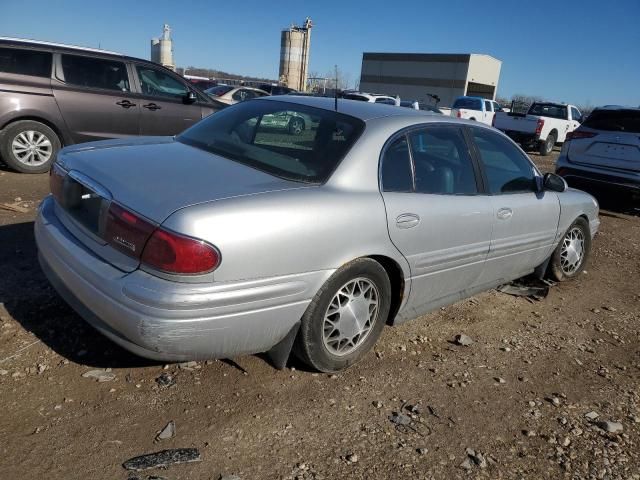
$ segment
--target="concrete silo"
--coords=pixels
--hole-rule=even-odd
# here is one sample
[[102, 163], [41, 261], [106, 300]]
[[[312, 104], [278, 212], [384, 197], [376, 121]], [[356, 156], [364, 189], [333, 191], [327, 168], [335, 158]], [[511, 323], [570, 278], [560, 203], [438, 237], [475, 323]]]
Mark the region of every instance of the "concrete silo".
[[310, 39], [312, 24], [311, 20], [308, 16], [302, 27], [293, 25], [289, 28], [281, 32], [281, 49], [279, 73], [280, 82], [288, 87], [301, 91], [306, 91], [310, 45]]
[[168, 24], [164, 24], [163, 29], [163, 35], [159, 38], [153, 38], [151, 41], [151, 61], [158, 63], [175, 71], [175, 65], [173, 59], [173, 53], [172, 40], [170, 36], [171, 30]]

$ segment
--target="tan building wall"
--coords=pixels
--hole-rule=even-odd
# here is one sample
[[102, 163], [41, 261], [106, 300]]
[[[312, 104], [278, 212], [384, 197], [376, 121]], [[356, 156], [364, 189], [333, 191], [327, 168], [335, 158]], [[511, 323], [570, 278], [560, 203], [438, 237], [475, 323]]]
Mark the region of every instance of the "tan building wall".
[[417, 100], [422, 102], [433, 103], [428, 94], [438, 95], [441, 99], [440, 106], [450, 106], [458, 96], [473, 93], [494, 99], [500, 71], [501, 62], [487, 55], [463, 54], [414, 54], [392, 53], [364, 53], [363, 57], [360, 84], [360, 90], [365, 92], [386, 94], [394, 96], [398, 95], [404, 100]]

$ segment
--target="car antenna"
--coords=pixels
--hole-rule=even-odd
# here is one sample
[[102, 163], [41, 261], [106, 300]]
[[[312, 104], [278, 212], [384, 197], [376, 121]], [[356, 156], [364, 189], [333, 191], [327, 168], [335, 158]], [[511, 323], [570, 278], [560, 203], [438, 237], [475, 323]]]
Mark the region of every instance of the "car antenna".
[[334, 92], [335, 110], [337, 113], [338, 109], [338, 69], [337, 65], [338, 64], [334, 65], [335, 69], [335, 87]]

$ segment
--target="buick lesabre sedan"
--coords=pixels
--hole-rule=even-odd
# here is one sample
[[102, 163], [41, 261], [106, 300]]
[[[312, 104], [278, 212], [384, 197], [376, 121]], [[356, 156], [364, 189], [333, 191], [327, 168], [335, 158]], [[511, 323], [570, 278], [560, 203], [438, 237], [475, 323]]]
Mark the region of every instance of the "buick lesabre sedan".
[[[502, 133], [481, 124], [395, 107], [339, 99], [336, 109], [333, 99], [289, 96], [245, 101], [206, 118], [178, 136], [100, 142], [69, 147], [60, 151], [51, 174], [51, 195], [41, 204], [35, 230], [41, 265], [55, 288], [91, 325], [118, 344], [140, 356], [164, 360], [221, 358], [267, 351], [281, 367], [291, 351], [319, 371], [338, 371], [358, 361], [376, 342], [385, 324], [395, 325], [487, 289], [534, 272], [560, 280], [571, 279], [582, 271], [599, 224], [597, 202], [589, 195], [569, 188], [556, 174], [541, 175], [521, 149]], [[282, 114], [311, 119], [299, 136], [261, 126], [262, 118]]]

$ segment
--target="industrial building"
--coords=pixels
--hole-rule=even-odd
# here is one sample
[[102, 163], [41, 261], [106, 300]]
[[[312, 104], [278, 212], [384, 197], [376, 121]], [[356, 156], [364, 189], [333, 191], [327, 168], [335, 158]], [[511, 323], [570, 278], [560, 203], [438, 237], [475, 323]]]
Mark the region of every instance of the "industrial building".
[[151, 61], [160, 64], [173, 70], [175, 70], [175, 64], [173, 58], [173, 48], [171, 36], [170, 37], [171, 31], [169, 24], [164, 24], [163, 29], [163, 33], [161, 37], [151, 39]]
[[301, 92], [305, 92], [307, 83], [309, 56], [312, 22], [308, 16], [302, 26], [293, 25], [281, 32], [281, 47], [279, 71], [279, 79], [280, 83]]
[[478, 96], [495, 100], [502, 61], [488, 55], [480, 54], [393, 53], [373, 53], [365, 52], [363, 55], [360, 82], [360, 90], [364, 92], [381, 93], [394, 96], [398, 95], [404, 100], [415, 100], [432, 104], [435, 95], [440, 99], [439, 106], [450, 107], [456, 98], [463, 95]]

